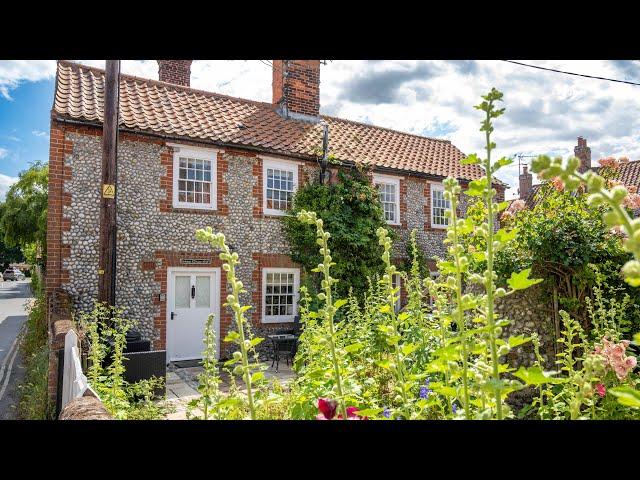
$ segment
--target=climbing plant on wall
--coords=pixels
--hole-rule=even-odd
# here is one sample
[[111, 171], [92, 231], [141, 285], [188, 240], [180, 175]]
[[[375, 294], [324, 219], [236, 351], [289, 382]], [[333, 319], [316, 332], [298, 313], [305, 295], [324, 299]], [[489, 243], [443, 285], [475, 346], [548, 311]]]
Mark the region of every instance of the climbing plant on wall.
[[326, 230], [331, 232], [332, 258], [335, 263], [334, 276], [342, 280], [335, 287], [339, 297], [346, 296], [351, 287], [356, 294], [364, 293], [368, 285], [367, 277], [382, 273], [384, 268], [381, 258], [382, 248], [378, 243], [376, 232], [378, 228], [386, 226], [377, 190], [371, 183], [364, 169], [356, 168], [347, 171], [340, 171], [336, 182], [331, 184], [307, 183], [298, 190], [294, 199], [293, 215], [284, 218], [284, 231], [291, 248], [291, 259], [302, 266], [306, 275], [308, 286], [318, 292], [321, 280], [317, 273], [311, 272], [322, 260], [318, 250], [314, 227], [299, 222], [295, 215], [302, 210], [313, 211], [323, 220]]

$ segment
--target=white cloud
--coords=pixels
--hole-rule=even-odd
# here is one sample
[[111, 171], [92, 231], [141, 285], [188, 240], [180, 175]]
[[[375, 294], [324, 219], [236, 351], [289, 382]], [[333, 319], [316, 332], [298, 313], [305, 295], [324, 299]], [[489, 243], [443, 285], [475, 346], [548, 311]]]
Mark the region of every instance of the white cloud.
[[5, 157], [9, 152], [7, 149], [0, 147], [0, 159]]
[[[640, 87], [542, 71], [498, 61], [331, 61], [321, 69], [321, 109], [322, 113], [413, 133], [449, 139], [465, 153], [482, 153], [484, 136], [480, 131], [481, 112], [472, 107], [480, 102], [480, 96], [495, 86], [504, 93], [505, 115], [495, 121], [494, 139], [499, 147], [493, 154], [500, 156], [551, 154], [565, 156], [573, 153], [577, 135], [585, 136], [592, 151], [593, 164], [597, 164], [597, 159], [610, 155], [626, 155], [633, 159], [640, 158], [640, 119], [636, 113], [640, 108]], [[257, 60], [242, 61], [198, 60], [192, 64], [192, 87], [265, 102], [271, 102], [271, 68]], [[526, 63], [579, 73], [640, 82], [640, 61], [522, 61]], [[156, 60], [134, 61], [122, 61], [122, 72], [156, 80], [158, 68]], [[498, 176], [513, 187], [507, 194], [508, 198], [516, 195], [518, 170], [517, 163], [499, 172]], [[104, 60], [82, 62], [104, 69]]]
[[48, 133], [43, 131], [35, 130], [33, 130], [32, 133], [34, 136], [41, 137], [47, 137], [48, 135]]
[[16, 177], [11, 177], [0, 173], [0, 201], [3, 201], [11, 185], [19, 179]]
[[0, 95], [7, 100], [11, 100], [10, 91], [16, 88], [24, 81], [36, 81], [53, 78], [55, 75], [56, 62], [52, 60], [0, 60]]

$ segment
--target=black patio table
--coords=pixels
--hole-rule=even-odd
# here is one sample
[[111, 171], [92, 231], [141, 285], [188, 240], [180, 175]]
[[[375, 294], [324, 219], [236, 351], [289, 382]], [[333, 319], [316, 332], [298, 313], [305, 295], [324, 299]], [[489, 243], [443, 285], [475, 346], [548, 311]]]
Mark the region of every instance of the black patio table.
[[293, 334], [275, 334], [266, 336], [272, 341], [273, 347], [273, 358], [271, 366], [272, 368], [274, 363], [276, 364], [276, 372], [278, 372], [280, 358], [280, 354], [284, 352], [287, 365], [289, 365], [289, 357], [293, 362], [293, 357], [295, 354], [297, 344], [298, 336]]

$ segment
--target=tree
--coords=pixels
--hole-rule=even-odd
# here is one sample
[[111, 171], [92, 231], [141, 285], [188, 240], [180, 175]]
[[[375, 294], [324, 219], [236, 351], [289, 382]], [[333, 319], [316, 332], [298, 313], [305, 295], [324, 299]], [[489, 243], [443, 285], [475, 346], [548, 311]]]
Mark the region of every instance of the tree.
[[10, 263], [17, 263], [23, 261], [23, 255], [21, 249], [18, 247], [10, 247], [5, 244], [4, 239], [4, 235], [0, 230], [0, 267], [3, 270], [7, 268]]
[[308, 183], [299, 189], [294, 198], [293, 215], [284, 218], [284, 231], [291, 247], [291, 259], [302, 266], [310, 287], [319, 291], [321, 277], [311, 271], [323, 260], [318, 251], [315, 228], [297, 221], [296, 214], [302, 210], [313, 211], [324, 223], [324, 229], [332, 234], [329, 243], [332, 259], [336, 264], [332, 269], [332, 275], [340, 280], [335, 289], [339, 298], [347, 295], [351, 286], [356, 294], [364, 293], [368, 285], [367, 278], [383, 272], [382, 249], [378, 242], [376, 232], [379, 227], [388, 227], [385, 221], [377, 190], [370, 182], [365, 172], [355, 168], [347, 172], [339, 171], [337, 184], [321, 185], [317, 183]]
[[6, 196], [5, 202], [0, 205], [0, 230], [3, 234], [3, 241], [9, 247], [20, 247], [25, 248], [34, 243], [41, 248], [42, 252], [46, 251], [46, 236], [48, 193], [48, 165], [36, 161], [29, 169], [20, 173], [18, 181], [11, 186]]

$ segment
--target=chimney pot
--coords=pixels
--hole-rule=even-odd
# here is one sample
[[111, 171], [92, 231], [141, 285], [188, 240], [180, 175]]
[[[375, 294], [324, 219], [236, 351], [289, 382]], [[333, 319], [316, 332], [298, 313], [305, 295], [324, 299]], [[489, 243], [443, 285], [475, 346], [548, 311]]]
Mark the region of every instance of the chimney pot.
[[578, 171], [582, 173], [591, 168], [591, 152], [590, 147], [587, 146], [587, 139], [580, 136], [577, 140], [578, 144], [574, 149], [574, 155], [580, 159], [580, 166]]
[[523, 165], [523, 172], [519, 176], [519, 199], [525, 200], [528, 196], [532, 188], [532, 183], [533, 177], [531, 173], [528, 173], [528, 165]]

